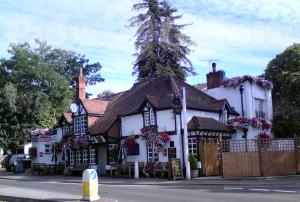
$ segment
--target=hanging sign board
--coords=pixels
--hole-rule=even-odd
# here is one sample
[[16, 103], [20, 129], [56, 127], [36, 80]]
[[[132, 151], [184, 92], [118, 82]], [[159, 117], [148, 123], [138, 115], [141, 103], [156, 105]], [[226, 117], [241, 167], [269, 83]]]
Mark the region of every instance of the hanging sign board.
[[169, 160], [175, 158], [176, 158], [176, 148], [168, 148], [168, 151], [167, 152]]
[[169, 166], [171, 170], [170, 169], [170, 173], [172, 174], [174, 180], [178, 179], [182, 179], [183, 177], [183, 173], [182, 171], [180, 159], [173, 158], [172, 160], [171, 158], [170, 165], [171, 166]]

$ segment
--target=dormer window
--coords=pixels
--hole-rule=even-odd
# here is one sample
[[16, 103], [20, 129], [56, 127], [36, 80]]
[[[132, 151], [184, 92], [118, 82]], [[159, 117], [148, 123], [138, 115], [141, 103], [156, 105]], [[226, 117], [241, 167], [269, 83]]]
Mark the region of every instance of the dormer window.
[[87, 126], [87, 116], [85, 115], [81, 116], [74, 117], [74, 133], [75, 135], [79, 135], [86, 134]]
[[144, 108], [143, 112], [144, 114], [143, 113], [144, 117], [144, 126], [149, 126], [156, 125], [156, 119], [155, 112], [152, 106], [151, 106], [148, 102]]

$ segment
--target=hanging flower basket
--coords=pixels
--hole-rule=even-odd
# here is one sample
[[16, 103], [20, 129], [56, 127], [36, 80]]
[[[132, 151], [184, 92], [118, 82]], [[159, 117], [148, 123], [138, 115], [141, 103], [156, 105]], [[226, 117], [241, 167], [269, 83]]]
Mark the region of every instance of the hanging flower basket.
[[157, 132], [157, 127], [155, 126], [148, 126], [141, 129], [141, 138], [148, 144], [152, 144], [152, 142], [157, 149], [157, 151], [161, 151], [166, 145], [170, 140], [169, 134], [166, 132]]
[[243, 75], [245, 76], [238, 77], [234, 77], [230, 79], [228, 79], [223, 82], [223, 86], [226, 87], [232, 87], [236, 88], [240, 86], [242, 84], [247, 81], [251, 83], [251, 84], [255, 84], [265, 89], [272, 89], [272, 83], [264, 78], [265, 77], [255, 77], [248, 75]]
[[244, 130], [246, 129], [251, 125], [252, 127], [259, 128], [263, 130], [269, 130], [267, 129], [271, 128], [271, 124], [266, 120], [262, 118], [260, 118], [254, 117], [249, 119], [247, 118], [241, 117], [237, 117], [232, 119], [231, 119], [227, 121], [227, 125], [232, 129], [240, 130]]
[[121, 146], [126, 149], [127, 155], [137, 155], [139, 153], [138, 148], [139, 145], [137, 144], [135, 140], [135, 136], [133, 135], [129, 135], [131, 136], [127, 136], [125, 139], [121, 140]]

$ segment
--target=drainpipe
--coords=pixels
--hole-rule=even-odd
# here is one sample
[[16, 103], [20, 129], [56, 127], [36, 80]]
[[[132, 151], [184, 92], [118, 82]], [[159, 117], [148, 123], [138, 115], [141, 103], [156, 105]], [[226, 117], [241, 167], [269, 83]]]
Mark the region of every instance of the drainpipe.
[[[244, 119], [245, 115], [244, 111], [243, 96], [244, 87], [242, 84], [239, 89], [241, 98], [241, 104], [242, 116]], [[243, 137], [244, 139], [245, 137], [245, 146], [246, 152], [248, 151], [247, 136], [247, 129], [243, 129], [244, 134]]]

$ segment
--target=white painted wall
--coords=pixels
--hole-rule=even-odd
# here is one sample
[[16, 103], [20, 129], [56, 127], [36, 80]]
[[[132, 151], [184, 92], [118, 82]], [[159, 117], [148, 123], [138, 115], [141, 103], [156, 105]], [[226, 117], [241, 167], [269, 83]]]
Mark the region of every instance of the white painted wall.
[[219, 113], [209, 112], [200, 111], [192, 110], [187, 110], [187, 122], [189, 122], [192, 118], [194, 116], [203, 117], [212, 118], [218, 121], [219, 121]]
[[137, 114], [139, 115], [135, 115], [129, 116], [121, 117], [121, 131], [123, 138], [124, 136], [128, 136], [134, 134], [136, 134], [134, 135], [140, 134], [140, 129], [143, 128], [143, 118], [142, 114]]
[[47, 153], [45, 153], [45, 144], [50, 144], [50, 142], [32, 142], [32, 147], [36, 147], [37, 149], [37, 157], [33, 159], [32, 158], [32, 163], [41, 163], [50, 164], [54, 164], [54, 162], [50, 159], [52, 159], [52, 155], [53, 155], [51, 152]]
[[156, 112], [157, 118], [157, 122], [158, 130], [159, 132], [168, 131], [175, 131], [175, 121], [174, 114], [173, 110], [166, 110], [162, 111], [158, 111]]
[[[264, 107], [267, 117], [268, 120], [272, 120], [272, 103], [271, 90], [267, 90], [258, 86], [247, 81], [248, 82], [244, 82], [243, 102], [244, 106], [245, 117], [250, 118], [255, 117], [255, 98], [258, 98], [264, 100], [266, 104]], [[214, 97], [218, 99], [227, 99], [231, 107], [234, 107], [236, 111], [242, 115], [241, 102], [241, 98], [239, 88], [229, 87], [223, 88], [225, 87], [217, 87], [219, 88], [215, 88], [203, 91], [209, 95]]]

